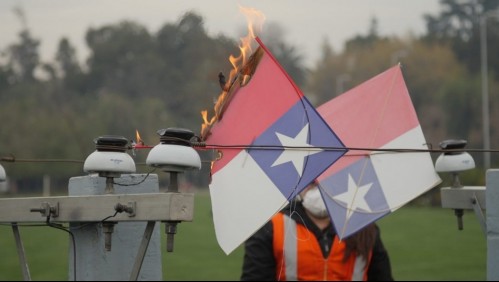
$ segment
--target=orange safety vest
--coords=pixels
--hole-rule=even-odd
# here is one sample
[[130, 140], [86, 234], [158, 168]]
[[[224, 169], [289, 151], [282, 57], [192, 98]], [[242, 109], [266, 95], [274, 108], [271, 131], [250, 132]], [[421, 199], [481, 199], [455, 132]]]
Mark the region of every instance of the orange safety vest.
[[273, 228], [273, 236], [274, 256], [276, 260], [276, 280], [300, 280], [315, 281], [324, 280], [356, 281], [367, 280], [367, 264], [364, 258], [353, 254], [344, 262], [343, 259], [346, 246], [345, 241], [340, 241], [336, 235], [329, 256], [324, 259], [320, 246], [313, 233], [301, 224], [297, 224], [293, 219], [286, 215], [280, 213], [272, 218]]

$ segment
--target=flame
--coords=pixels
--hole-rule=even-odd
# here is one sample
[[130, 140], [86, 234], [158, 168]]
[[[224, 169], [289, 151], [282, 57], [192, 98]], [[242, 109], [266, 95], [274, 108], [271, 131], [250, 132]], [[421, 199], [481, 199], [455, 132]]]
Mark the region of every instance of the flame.
[[144, 145], [144, 143], [140, 136], [139, 132], [136, 128], [136, 144], [140, 145]]
[[201, 110], [201, 115], [203, 120], [202, 129], [201, 127], [201, 132], [204, 133], [207, 129], [214, 121], [214, 117], [213, 116], [212, 121], [208, 121], [208, 112], [207, 110], [203, 110], [202, 112]]
[[[214, 109], [215, 115], [209, 119], [208, 116], [208, 111], [205, 110], [201, 112], [202, 117], [204, 122], [201, 129], [201, 135], [205, 136], [211, 125], [215, 123], [218, 119], [222, 109], [226, 101], [231, 84], [238, 76], [241, 68], [247, 63], [249, 58], [253, 52], [252, 44], [257, 33], [261, 32], [265, 19], [265, 15], [260, 11], [253, 8], [248, 8], [240, 6], [240, 12], [244, 14], [247, 21], [248, 33], [246, 37], [240, 39], [240, 46], [239, 44], [240, 55], [237, 57], [230, 55], [229, 60], [233, 67], [230, 73], [229, 78], [226, 83], [222, 92], [215, 103]], [[250, 77], [245, 75], [242, 79], [242, 84], [243, 86]]]

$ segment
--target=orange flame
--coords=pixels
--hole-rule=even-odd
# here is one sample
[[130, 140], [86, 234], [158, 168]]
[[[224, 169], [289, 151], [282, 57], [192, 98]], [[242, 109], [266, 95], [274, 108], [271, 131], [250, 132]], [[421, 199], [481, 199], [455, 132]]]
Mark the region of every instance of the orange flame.
[[139, 132], [136, 128], [136, 144], [143, 145], [144, 145], [144, 143], [140, 136]]
[[[220, 112], [227, 98], [227, 95], [231, 84], [238, 75], [241, 67], [245, 65], [253, 51], [252, 44], [257, 32], [261, 32], [265, 18], [263, 13], [253, 8], [247, 8], [240, 6], [240, 12], [244, 14], [246, 17], [248, 29], [248, 33], [246, 37], [240, 39], [241, 42], [239, 46], [240, 51], [240, 55], [237, 57], [230, 55], [229, 60], [233, 67], [230, 74], [223, 91], [219, 96], [215, 104], [214, 109], [215, 114], [210, 120], [208, 117], [208, 112], [205, 110], [201, 112], [202, 117], [204, 122], [201, 129], [201, 135], [205, 136], [210, 127], [218, 120]], [[245, 79], [243, 77], [243, 85]]]

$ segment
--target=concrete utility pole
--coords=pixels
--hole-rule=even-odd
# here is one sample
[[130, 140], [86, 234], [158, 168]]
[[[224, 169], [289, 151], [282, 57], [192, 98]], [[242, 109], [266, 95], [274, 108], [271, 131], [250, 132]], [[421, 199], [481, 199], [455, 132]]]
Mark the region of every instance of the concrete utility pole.
[[487, 216], [487, 281], [499, 281], [499, 267], [498, 269], [499, 261], [499, 169], [489, 169], [486, 174], [486, 194]]
[[[477, 219], [487, 240], [487, 281], [499, 281], [499, 239], [499, 169], [490, 169], [486, 171], [486, 186], [465, 186], [460, 183], [459, 177], [459, 173], [475, 168], [475, 164], [471, 155], [466, 152], [456, 153], [451, 150], [463, 149], [466, 144], [465, 140], [447, 140], [441, 143], [441, 147], [444, 151], [436, 160], [435, 168], [437, 172], [443, 172], [450, 173], [453, 178], [451, 187], [441, 187], [441, 195], [442, 207], [447, 208], [454, 209], [457, 218], [459, 231], [463, 229], [462, 215], [464, 210], [474, 210]], [[486, 210], [486, 216], [483, 215], [483, 210]]]
[[[113, 222], [112, 233], [108, 235], [105, 231], [105, 226], [100, 223], [85, 224], [89, 223], [72, 223], [70, 228], [77, 243], [74, 250], [71, 240], [69, 246], [69, 263], [68, 276], [70, 281], [122, 281], [129, 280], [134, 262], [138, 252], [142, 236], [146, 227], [146, 222]], [[162, 281], [162, 262], [161, 247], [160, 224], [156, 224], [145, 256], [143, 260], [142, 269], [139, 274], [138, 280], [151, 281]], [[74, 177], [70, 179], [68, 196], [90, 196], [105, 195], [106, 182], [104, 178], [94, 175], [90, 176]], [[138, 185], [130, 186], [115, 186], [116, 195], [159, 193], [158, 176], [154, 174], [148, 176], [144, 182]], [[132, 175], [125, 175], [120, 178], [115, 179], [115, 182], [130, 185], [137, 182], [146, 176], [142, 174], [134, 174]], [[116, 213], [111, 208], [109, 216]], [[106, 244], [110, 244], [110, 250], [106, 250]], [[76, 272], [74, 268], [74, 258], [76, 258]], [[142, 209], [150, 209], [141, 204]], [[128, 205], [128, 201], [120, 203]], [[137, 213], [141, 207], [136, 208]], [[83, 224], [87, 227], [80, 228]]]
[[[159, 222], [165, 222], [166, 241], [167, 251], [173, 251], [173, 241], [177, 224], [183, 221], [193, 221], [194, 194], [178, 192], [178, 174], [189, 169], [201, 169], [201, 159], [192, 147], [190, 141], [194, 135], [191, 131], [177, 128], [159, 130], [160, 143], [152, 148], [147, 157], [146, 164], [170, 174], [170, 183], [165, 192], [159, 192], [158, 176], [154, 174], [135, 174], [135, 161], [125, 152], [131, 148], [128, 139], [118, 136], [103, 136], [95, 139], [96, 149], [84, 162], [84, 171], [90, 175], [70, 178], [68, 196], [54, 197], [37, 197], [0, 199], [0, 223], [11, 224], [12, 226], [24, 279], [31, 280], [30, 274], [18, 226], [23, 223], [39, 222], [61, 229], [67, 230], [61, 223], [70, 223], [69, 279], [89, 281], [162, 280], [162, 263], [160, 245]], [[0, 165], [0, 182], [6, 180], [6, 173]]]

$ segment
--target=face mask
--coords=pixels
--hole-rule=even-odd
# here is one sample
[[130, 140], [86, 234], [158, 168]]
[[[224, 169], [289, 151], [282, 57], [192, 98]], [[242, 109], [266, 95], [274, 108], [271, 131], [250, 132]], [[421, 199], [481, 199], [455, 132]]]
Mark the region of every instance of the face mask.
[[327, 209], [319, 190], [316, 186], [306, 192], [303, 198], [302, 204], [311, 214], [318, 218], [326, 218], [328, 215]]

